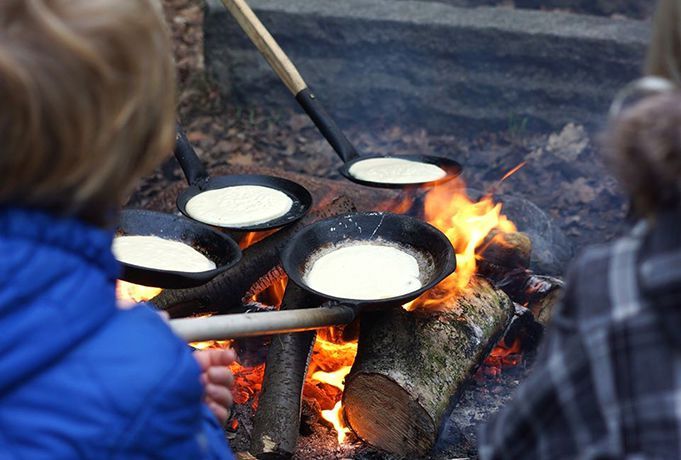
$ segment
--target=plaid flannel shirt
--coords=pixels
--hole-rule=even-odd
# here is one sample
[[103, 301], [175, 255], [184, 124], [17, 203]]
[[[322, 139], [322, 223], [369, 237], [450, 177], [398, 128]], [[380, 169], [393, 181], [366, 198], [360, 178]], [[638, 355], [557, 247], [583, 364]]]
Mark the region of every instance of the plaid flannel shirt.
[[639, 266], [646, 257], [660, 252], [681, 249], [681, 214], [664, 216], [650, 233], [641, 225], [632, 234], [610, 245], [589, 250], [574, 265], [568, 275], [568, 286], [560, 309], [555, 314], [533, 372], [518, 389], [513, 400], [484, 426], [479, 436], [479, 456], [484, 459], [681, 459], [681, 296], [677, 295], [663, 307], [656, 299], [643, 298], [639, 286]]

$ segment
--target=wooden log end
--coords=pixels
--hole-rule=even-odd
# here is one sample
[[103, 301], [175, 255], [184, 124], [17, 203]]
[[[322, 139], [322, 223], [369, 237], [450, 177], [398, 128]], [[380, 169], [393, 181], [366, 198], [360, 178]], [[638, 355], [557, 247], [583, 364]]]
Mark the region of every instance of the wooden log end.
[[512, 303], [506, 294], [494, 288], [490, 282], [475, 276], [468, 287], [460, 296], [442, 299], [443, 311], [420, 309], [410, 312], [398, 309], [363, 315], [357, 356], [351, 372], [346, 378], [343, 402], [346, 418], [351, 429], [363, 440], [388, 452], [410, 458], [421, 457], [432, 448], [447, 408], [507, 326], [514, 311]]
[[398, 384], [386, 376], [372, 373], [358, 373], [351, 376], [352, 385], [347, 384], [343, 397], [343, 404], [345, 408], [345, 417], [348, 424], [355, 433], [361, 433], [361, 438], [372, 445], [389, 452], [400, 452], [410, 456], [420, 456], [428, 452], [435, 441], [437, 429], [433, 420], [424, 408], [417, 402]]

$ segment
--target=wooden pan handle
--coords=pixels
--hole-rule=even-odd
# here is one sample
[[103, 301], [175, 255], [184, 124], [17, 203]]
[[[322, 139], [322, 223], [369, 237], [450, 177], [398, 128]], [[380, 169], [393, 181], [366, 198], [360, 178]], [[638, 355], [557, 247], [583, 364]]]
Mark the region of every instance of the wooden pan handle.
[[186, 318], [171, 320], [170, 325], [174, 332], [187, 342], [217, 340], [312, 330], [330, 326], [350, 323], [356, 316], [355, 308], [344, 305], [335, 305], [309, 309], [301, 309], [281, 311], [234, 314], [195, 318]]
[[241, 27], [273, 69], [294, 96], [299, 93], [307, 87], [307, 85], [294, 65], [290, 60], [252, 10], [244, 0], [222, 0], [223, 3], [237, 21]]

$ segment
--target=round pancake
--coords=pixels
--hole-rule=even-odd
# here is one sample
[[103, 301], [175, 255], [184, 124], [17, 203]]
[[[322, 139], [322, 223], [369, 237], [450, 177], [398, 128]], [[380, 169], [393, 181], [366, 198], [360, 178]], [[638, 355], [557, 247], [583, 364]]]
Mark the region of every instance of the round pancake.
[[377, 183], [394, 184], [426, 183], [441, 179], [447, 175], [446, 171], [434, 164], [403, 159], [397, 158], [370, 158], [354, 163], [349, 169], [349, 174], [360, 180]]
[[201, 272], [216, 269], [216, 264], [198, 251], [186, 244], [179, 241], [169, 240], [154, 236], [145, 236], [135, 235], [133, 236], [119, 236], [114, 238], [112, 248], [114, 255], [119, 261], [129, 264], [152, 269], [182, 272]]
[[293, 205], [293, 201], [288, 195], [277, 189], [256, 185], [238, 185], [217, 189], [204, 191], [193, 197], [187, 202], [186, 211], [189, 216], [196, 220], [207, 224], [226, 227], [245, 227], [265, 223], [286, 215]]
[[310, 266], [304, 278], [309, 287], [321, 293], [334, 297], [358, 300], [376, 300], [400, 296], [420, 289], [422, 284], [419, 278], [420, 273], [418, 263], [415, 257], [393, 246], [365, 243], [356, 243], [333, 249], [320, 255]]

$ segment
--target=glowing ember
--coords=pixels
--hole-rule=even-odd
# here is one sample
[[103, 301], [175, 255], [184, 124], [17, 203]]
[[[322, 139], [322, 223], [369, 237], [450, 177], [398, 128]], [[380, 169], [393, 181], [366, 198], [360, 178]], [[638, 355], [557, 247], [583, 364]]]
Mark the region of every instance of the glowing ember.
[[515, 367], [522, 362], [522, 346], [520, 338], [518, 338], [509, 346], [503, 341], [499, 342], [495, 348], [490, 353], [485, 360], [483, 365], [480, 369], [479, 374], [481, 373], [486, 376], [495, 378], [500, 376], [504, 369]]
[[448, 299], [458, 296], [468, 285], [471, 278], [476, 272], [477, 259], [476, 250], [494, 228], [502, 232], [516, 232], [516, 226], [501, 213], [501, 204], [493, 202], [491, 196], [487, 195], [475, 202], [466, 195], [464, 184], [460, 180], [450, 182], [434, 189], [426, 195], [424, 208], [426, 220], [444, 233], [455, 248], [457, 265], [456, 271], [436, 287], [403, 308], [409, 311], [419, 308], [446, 308], [449, 304]]
[[115, 289], [116, 293], [116, 297], [119, 301], [142, 302], [149, 300], [158, 295], [163, 290], [160, 288], [144, 286], [131, 283], [121, 280], [117, 280]]
[[234, 402], [238, 404], [245, 404], [251, 401], [251, 406], [255, 411], [258, 406], [258, 399], [262, 386], [264, 375], [265, 363], [252, 367], [247, 367], [235, 362], [229, 367], [235, 377], [235, 386], [233, 392]]
[[526, 161], [523, 161], [517, 165], [513, 168], [500, 179], [499, 182], [500, 183], [504, 181], [517, 172], [526, 165]]
[[[234, 402], [242, 405], [250, 402], [253, 409], [257, 409], [258, 403], [258, 397], [262, 387], [265, 365], [261, 364], [256, 366], [244, 366], [237, 362], [233, 362], [229, 367], [235, 378], [235, 386], [233, 392]], [[231, 347], [232, 341], [229, 340], [225, 341], [213, 341], [195, 342], [189, 344], [197, 350], [216, 349], [225, 349]]]
[[[357, 351], [357, 341], [344, 341], [336, 329], [331, 328], [327, 330], [321, 330], [314, 347], [310, 367], [304, 388], [304, 397], [309, 400], [315, 400], [319, 405], [322, 417], [331, 423], [336, 430], [339, 443], [344, 442], [349, 431], [343, 419], [341, 402], [344, 379], [349, 372]], [[235, 388], [233, 392], [235, 404], [250, 404], [254, 411], [258, 406], [258, 398], [262, 387], [265, 365], [261, 364], [253, 367], [242, 366], [238, 363], [234, 363], [229, 367], [235, 377]], [[231, 345], [231, 341], [209, 341], [192, 343], [193, 347], [198, 349], [221, 348], [226, 348]]]
[[494, 365], [508, 367], [516, 366], [519, 363], [521, 350], [522, 346], [520, 338], [516, 338], [514, 342], [509, 346], [503, 341], [496, 346], [485, 360], [485, 365]]
[[[357, 341], [344, 341], [341, 328], [328, 328], [318, 332], [303, 393], [306, 399], [317, 401], [321, 410], [321, 416], [332, 424], [336, 431], [339, 443], [343, 443], [350, 430], [346, 426], [342, 416], [342, 406], [341, 401], [345, 377], [349, 372], [354, 361], [357, 350]], [[251, 367], [243, 366], [238, 363], [234, 363], [229, 367], [235, 377], [235, 388], [233, 392], [235, 404], [250, 404], [253, 409], [257, 409], [265, 368], [264, 364]], [[274, 283], [271, 287], [254, 297], [255, 301], [270, 305], [281, 303], [286, 285], [286, 279]], [[199, 349], [231, 347], [232, 341], [208, 341], [191, 343], [193, 347]]]

